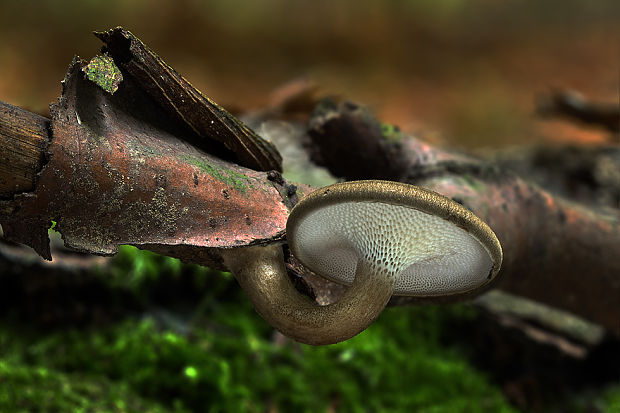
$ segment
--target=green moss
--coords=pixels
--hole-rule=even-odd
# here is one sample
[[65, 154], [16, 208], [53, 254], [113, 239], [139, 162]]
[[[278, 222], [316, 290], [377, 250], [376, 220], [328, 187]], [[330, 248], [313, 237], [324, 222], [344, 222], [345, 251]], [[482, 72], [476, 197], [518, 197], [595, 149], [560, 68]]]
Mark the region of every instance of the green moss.
[[[264, 411], [274, 406], [278, 411], [323, 411], [331, 404], [338, 403], [340, 411], [449, 411], [454, 412], [477, 411], [513, 411], [502, 399], [501, 393], [490, 385], [485, 377], [470, 367], [458, 353], [443, 348], [436, 343], [436, 328], [430, 323], [440, 321], [441, 316], [436, 309], [389, 311], [376, 326], [346, 343], [325, 347], [286, 345], [282, 347], [271, 343], [271, 329], [252, 315], [252, 311], [244, 305], [237, 312], [228, 306], [226, 314], [217, 312], [210, 315], [211, 329], [200, 328], [192, 332], [192, 338], [168, 329], [162, 329], [151, 317], [140, 321], [127, 321], [111, 328], [57, 333], [33, 342], [23, 341], [12, 352], [21, 351], [23, 359], [48, 369], [82, 372], [86, 375], [120, 379], [143, 398], [152, 399], [169, 406], [198, 411], [208, 405], [212, 411]], [[2, 350], [7, 350], [7, 334], [2, 339]]]
[[[24, 411], [163, 411], [206, 411], [262, 412], [270, 410], [312, 412], [333, 409], [339, 412], [385, 411], [396, 412], [514, 412], [497, 387], [483, 374], [470, 365], [459, 348], [442, 345], [446, 329], [474, 322], [477, 316], [473, 308], [461, 305], [388, 308], [368, 330], [346, 342], [331, 346], [313, 347], [273, 339], [273, 330], [257, 315], [232, 276], [131, 247], [123, 247], [100, 277], [114, 290], [128, 291], [143, 302], [139, 318], [129, 317], [114, 324], [95, 324], [86, 328], [43, 332], [39, 329], [12, 325], [0, 320], [0, 411], [16, 411], [6, 406], [23, 406]], [[614, 411], [620, 399], [617, 385], [594, 400], [601, 411]], [[184, 304], [180, 309], [160, 300], [163, 293]], [[593, 400], [589, 395], [573, 411], [580, 411]], [[59, 400], [51, 400], [50, 394], [57, 394]]]
[[611, 387], [605, 392], [604, 399], [604, 403], [608, 409], [602, 411], [615, 412], [620, 412], [620, 383]]
[[247, 192], [248, 187], [252, 188], [255, 186], [250, 183], [250, 181], [248, 177], [240, 173], [234, 171], [215, 167], [197, 158], [190, 156], [182, 156], [183, 161], [187, 162], [197, 167], [202, 171], [210, 175], [240, 192], [243, 193]]
[[403, 134], [398, 126], [386, 123], [381, 123], [380, 128], [381, 126], [381, 133], [383, 138], [391, 142], [395, 143], [400, 142], [404, 138], [404, 134]]
[[475, 191], [483, 191], [485, 188], [483, 181], [467, 172], [464, 172], [460, 174], [461, 181], [462, 180], [463, 181], [465, 185], [471, 188]]
[[77, 374], [64, 373], [44, 367], [39, 367], [0, 359], [0, 411], [5, 412], [142, 412], [165, 412], [170, 410], [154, 402], [145, 400], [129, 390], [128, 385], [115, 383], [101, 377], [89, 377]]
[[[458, 412], [481, 411], [512, 411], [497, 388], [490, 384], [486, 377], [469, 365], [461, 354], [440, 344], [440, 334], [447, 321], [470, 319], [473, 315], [462, 306], [393, 308], [386, 310], [377, 322], [366, 331], [347, 342], [325, 347], [313, 347], [286, 342], [283, 346], [272, 341], [273, 330], [254, 311], [231, 276], [210, 271], [193, 289], [205, 295], [189, 315], [165, 318], [150, 316], [126, 320], [117, 324], [47, 333], [0, 324], [0, 354], [10, 355], [12, 362], [73, 376], [96, 377], [106, 383], [116, 383], [143, 399], [177, 410], [206, 411], [324, 411], [334, 405], [338, 412], [369, 411], [443, 411]], [[136, 291], [161, 280], [164, 273], [176, 272], [181, 280], [196, 269], [177, 262], [132, 248], [122, 248], [119, 262], [112, 267], [118, 273], [113, 280], [132, 271], [139, 281], [133, 287]], [[104, 396], [92, 395], [93, 399], [100, 400]]]
[[111, 276], [113, 280], [134, 278], [140, 282], [146, 279], [151, 279], [155, 280], [163, 273], [169, 273], [175, 276], [180, 276], [182, 271], [188, 272], [188, 270], [194, 273], [207, 273], [209, 269], [195, 265], [183, 265], [180, 260], [170, 257], [164, 256], [148, 251], [139, 249], [135, 247], [126, 245], [119, 246], [118, 253], [114, 258], [113, 264], [106, 270], [110, 273], [106, 276]]
[[123, 79], [121, 71], [115, 64], [113, 59], [108, 54], [94, 56], [90, 61], [87, 66], [82, 69], [86, 75], [86, 77], [107, 92], [111, 94], [115, 93]]

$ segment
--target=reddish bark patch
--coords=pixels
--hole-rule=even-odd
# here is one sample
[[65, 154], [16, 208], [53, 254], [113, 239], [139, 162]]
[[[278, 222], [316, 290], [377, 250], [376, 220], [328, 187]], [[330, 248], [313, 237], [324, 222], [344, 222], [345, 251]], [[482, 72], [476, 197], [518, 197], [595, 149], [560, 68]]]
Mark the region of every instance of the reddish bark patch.
[[[50, 220], [54, 220], [67, 245], [79, 250], [99, 254], [114, 254], [119, 244], [147, 245], [155, 249], [165, 249], [174, 256], [174, 247], [232, 247], [271, 241], [283, 237], [288, 210], [278, 185], [267, 178], [267, 173], [250, 170], [214, 157], [190, 145], [173, 134], [174, 125], [168, 122], [155, 104], [126, 78], [113, 96], [84, 78], [81, 69], [83, 62], [75, 59], [64, 82], [63, 95], [51, 109], [53, 140], [49, 148], [50, 161], [43, 170], [34, 196], [22, 197], [20, 211], [15, 217], [15, 222], [37, 222], [34, 228], [13, 231], [13, 237], [18, 243], [28, 238], [27, 233], [38, 233], [37, 238], [47, 237], [46, 230]], [[38, 252], [50, 259], [49, 252], [39, 245]], [[30, 240], [27, 245], [37, 245], [42, 243]]]

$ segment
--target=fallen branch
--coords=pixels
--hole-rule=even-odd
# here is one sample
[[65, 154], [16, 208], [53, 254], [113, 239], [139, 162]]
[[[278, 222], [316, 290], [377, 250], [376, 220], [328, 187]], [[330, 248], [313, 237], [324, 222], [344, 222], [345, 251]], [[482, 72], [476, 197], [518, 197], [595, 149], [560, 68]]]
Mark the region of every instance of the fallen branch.
[[[34, 191], [13, 196], [1, 202], [3, 214], [0, 218], [5, 237], [32, 247], [43, 257], [50, 259], [47, 230], [53, 220], [67, 245], [78, 250], [98, 254], [114, 254], [118, 245], [129, 244], [179, 257], [189, 261], [215, 264], [208, 249], [274, 242], [282, 239], [289, 208], [296, 199], [298, 187], [289, 186], [277, 172], [257, 172], [220, 159], [195, 148], [169, 132], [172, 128], [162, 110], [127, 77], [123, 82], [123, 88], [112, 95], [84, 77], [85, 62], [75, 59], [64, 82], [63, 95], [51, 109], [52, 142], [47, 150], [49, 161], [42, 170]], [[13, 112], [5, 110], [5, 121], [11, 122]], [[11, 139], [11, 135], [2, 134], [2, 142]], [[47, 155], [41, 147], [40, 156]]]
[[[62, 97], [51, 108], [50, 122], [7, 105], [2, 106], [0, 125], [27, 124], [0, 134], [0, 148], [9, 148], [9, 142], [35, 136], [34, 155], [27, 158], [25, 170], [31, 171], [26, 180], [32, 184], [9, 188], [0, 204], [0, 221], [6, 238], [31, 246], [44, 257], [50, 258], [47, 231], [53, 219], [67, 246], [95, 254], [113, 254], [119, 244], [128, 244], [215, 267], [222, 266], [217, 249], [282, 242], [289, 210], [310, 188], [287, 183], [278, 172], [259, 172], [213, 155], [208, 144], [201, 149], [188, 143], [201, 134], [178, 116], [189, 109], [159, 99], [144, 83], [150, 76], [136, 77], [127, 68], [127, 55], [113, 47], [108, 50], [121, 61], [123, 79], [119, 84], [115, 69], [109, 62], [102, 66], [110, 76], [101, 78], [89, 63], [75, 59], [64, 82]], [[620, 261], [616, 257], [620, 243], [618, 210], [607, 214], [562, 200], [489, 162], [431, 146], [401, 133], [396, 127], [378, 123], [368, 112], [352, 104], [337, 105], [330, 103], [319, 107], [310, 125], [314, 156], [334, 173], [347, 179], [386, 178], [425, 186], [460, 202], [487, 222], [496, 231], [505, 251], [501, 288], [576, 312], [620, 334], [620, 307], [616, 306], [620, 291]], [[311, 275], [301, 273], [319, 302], [327, 301], [343, 288], [328, 282], [314, 282]], [[406, 304], [416, 300], [406, 298], [392, 298], [393, 304]], [[7, 154], [8, 164], [20, 165], [18, 158]], [[289, 256], [289, 267], [295, 268], [294, 260]], [[198, 106], [210, 103], [197, 98]], [[174, 83], [177, 75], [173, 73], [169, 81]], [[118, 35], [127, 40], [126, 33], [121, 31]], [[167, 90], [158, 84], [155, 91]], [[149, 65], [139, 66], [149, 73]]]
[[538, 145], [531, 147], [517, 147], [488, 153], [489, 158], [493, 160], [500, 168], [514, 171], [517, 175], [553, 192], [567, 199], [592, 207], [599, 207], [620, 208], [620, 146], [611, 144], [603, 145], [588, 145], [566, 144], [564, 145]]
[[[485, 221], [496, 232], [504, 251], [504, 260], [499, 288], [569, 310], [595, 321], [620, 335], [620, 308], [617, 303], [620, 292], [620, 261], [616, 258], [620, 250], [620, 215], [618, 210], [601, 211], [576, 204], [558, 197], [488, 162], [431, 147], [415, 139], [400, 134], [395, 138], [387, 134], [388, 129], [372, 118], [365, 109], [345, 104], [336, 106], [328, 102], [311, 122], [312, 149], [330, 171], [348, 179], [389, 178], [425, 187], [447, 196], [469, 208]], [[348, 154], [345, 168], [335, 155], [336, 151]], [[401, 304], [416, 301], [407, 297], [393, 297], [392, 301]], [[371, 154], [351, 149], [360, 147], [375, 149]], [[375, 155], [379, 161], [373, 162], [370, 155]]]
[[587, 125], [598, 126], [603, 128], [615, 134], [617, 139], [617, 133], [620, 132], [620, 108], [617, 104], [606, 104], [589, 101], [580, 94], [573, 91], [559, 91], [548, 95], [540, 96], [537, 101], [536, 111], [540, 116], [547, 117], [561, 117], [580, 122]]

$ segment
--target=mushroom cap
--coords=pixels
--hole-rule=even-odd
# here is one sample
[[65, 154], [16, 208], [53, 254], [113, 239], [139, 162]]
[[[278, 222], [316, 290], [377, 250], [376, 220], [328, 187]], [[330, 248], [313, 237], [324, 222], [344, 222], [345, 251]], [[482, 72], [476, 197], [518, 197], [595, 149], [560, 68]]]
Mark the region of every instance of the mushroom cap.
[[376, 180], [344, 182], [325, 187], [308, 194], [293, 209], [287, 221], [287, 239], [292, 252], [303, 264], [318, 274], [338, 283], [350, 285], [353, 281], [359, 260], [364, 258], [380, 271], [396, 278], [394, 294], [426, 298], [466, 295], [481, 289], [494, 279], [501, 267], [502, 253], [500, 243], [491, 229], [473, 213], [458, 203], [432, 191], [403, 183]]

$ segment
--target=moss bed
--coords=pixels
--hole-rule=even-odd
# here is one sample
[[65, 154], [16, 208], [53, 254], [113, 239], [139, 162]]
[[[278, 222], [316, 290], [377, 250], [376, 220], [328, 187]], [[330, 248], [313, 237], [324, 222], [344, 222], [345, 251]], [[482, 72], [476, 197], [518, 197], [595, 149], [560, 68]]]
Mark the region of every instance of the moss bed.
[[[375, 324], [358, 336], [344, 343], [322, 347], [300, 345], [277, 334], [256, 314], [230, 274], [182, 264], [176, 260], [125, 246], [110, 264], [96, 271], [97, 288], [117, 292], [133, 303], [122, 315], [90, 322], [42, 325], [13, 313], [0, 318], [0, 411], [153, 412], [167, 411], [250, 412], [279, 411], [319, 412], [324, 411], [351, 412], [381, 411], [400, 412], [511, 412], [517, 410], [507, 402], [499, 387], [467, 361], [464, 350], [441, 339], [443, 332], [455, 323], [466, 322], [477, 316], [472, 309], [463, 305], [394, 308], [386, 310]], [[620, 390], [612, 387], [600, 402], [602, 406], [618, 407]]]

